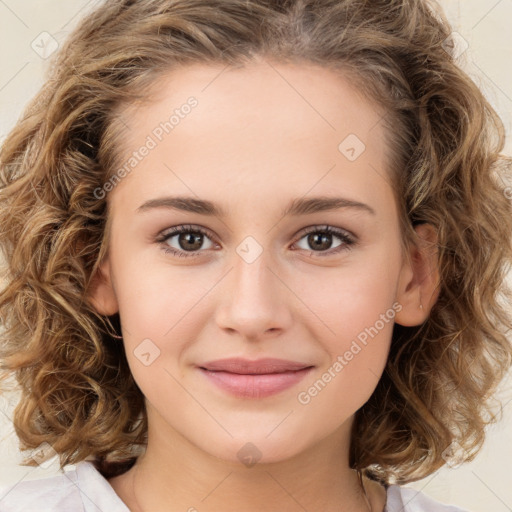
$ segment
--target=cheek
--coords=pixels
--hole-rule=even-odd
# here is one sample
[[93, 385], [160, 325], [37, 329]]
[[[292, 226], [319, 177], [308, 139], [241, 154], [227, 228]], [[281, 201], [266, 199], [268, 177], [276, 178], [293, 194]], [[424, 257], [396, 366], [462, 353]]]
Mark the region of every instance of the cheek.
[[211, 317], [211, 312], [208, 308], [207, 294], [218, 279], [218, 275], [200, 274], [193, 268], [173, 268], [155, 264], [154, 254], [152, 262], [146, 261], [142, 258], [119, 258], [116, 262], [116, 288], [122, 325], [125, 349], [130, 369], [138, 385], [149, 400], [156, 399], [161, 393], [162, 387], [166, 389], [166, 404], [177, 405], [184, 392], [173, 378], [183, 380], [182, 369], [180, 365], [188, 346], [198, 338], [202, 327]]
[[328, 414], [335, 415], [343, 415], [347, 411], [356, 411], [371, 396], [386, 364], [392, 335], [395, 315], [400, 310], [400, 306], [395, 300], [395, 291], [398, 268], [391, 257], [387, 262], [374, 258], [379, 264], [361, 261], [360, 264], [337, 270], [325, 282], [321, 280], [309, 280], [303, 287], [303, 296], [308, 298], [307, 303], [319, 320], [309, 325], [315, 325], [312, 335], [327, 354], [320, 376], [301, 387], [305, 394], [299, 402], [303, 404], [310, 402], [324, 408], [330, 403], [343, 403], [343, 407], [334, 409]]
[[[359, 261], [327, 272], [323, 269], [313, 276], [305, 276], [298, 287], [301, 291], [300, 295], [321, 324], [316, 337], [325, 341], [331, 352], [342, 349], [347, 342], [355, 338], [367, 328], [371, 328], [378, 322], [377, 329], [385, 331], [381, 321], [381, 315], [387, 315], [386, 319], [394, 319], [394, 311], [392, 307], [395, 301], [396, 285], [398, 277], [398, 267], [390, 257], [388, 264], [379, 259], [377, 254]], [[392, 328], [392, 321], [385, 322], [385, 326]]]
[[152, 259], [139, 258], [121, 259], [117, 268], [118, 283], [116, 289], [123, 326], [133, 338], [148, 337], [153, 337], [160, 342], [172, 336], [173, 331], [181, 328], [189, 322], [200, 309], [200, 302], [214, 282], [209, 285], [209, 278], [203, 273], [199, 273], [196, 269], [183, 267], [171, 268], [161, 263], [155, 264], [155, 257], [153, 253]]
[[354, 285], [358, 286], [357, 290], [351, 293], [348, 289], [338, 292], [335, 300], [324, 302], [324, 311], [320, 315], [325, 325], [319, 326], [313, 334], [326, 354], [325, 362], [316, 374], [300, 388], [297, 399], [309, 416], [324, 424], [322, 428], [335, 428], [364, 405], [374, 391], [385, 367], [389, 352], [395, 316], [398, 308], [393, 306], [393, 297], [383, 285], [375, 286], [378, 281], [372, 280], [371, 285], [354, 278]]

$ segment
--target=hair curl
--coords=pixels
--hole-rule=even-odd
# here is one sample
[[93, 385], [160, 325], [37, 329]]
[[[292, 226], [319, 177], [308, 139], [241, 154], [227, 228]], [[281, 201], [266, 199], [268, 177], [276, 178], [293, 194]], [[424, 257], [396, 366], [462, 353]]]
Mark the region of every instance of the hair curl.
[[390, 151], [389, 166], [398, 204], [404, 244], [415, 243], [415, 224], [428, 222], [437, 229], [440, 272], [439, 298], [422, 326], [405, 328], [395, 324], [387, 366], [371, 398], [355, 415], [349, 464], [381, 483], [405, 483], [427, 476], [444, 464], [443, 451], [456, 440], [472, 459], [484, 441], [484, 426], [495, 420], [489, 401], [512, 362], [512, 347], [506, 337], [512, 322], [500, 299], [512, 300], [505, 279], [512, 257], [512, 206], [500, 184], [500, 172], [510, 168], [511, 160], [502, 156], [505, 129], [483, 94], [445, 49], [450, 28], [440, 8], [431, 1], [400, 0], [108, 0], [81, 22], [54, 57], [48, 78], [5, 141], [0, 153], [0, 214], [1, 246], [6, 262], [5, 286], [0, 293], [0, 319], [3, 325], [1, 352], [3, 374], [15, 375], [22, 394], [14, 414], [14, 428], [25, 450], [47, 442], [59, 453], [62, 465], [91, 458], [106, 477], [125, 471], [147, 441], [147, 422], [143, 397], [130, 372], [121, 343], [112, 339], [111, 319], [100, 316], [86, 298], [91, 280], [105, 252], [108, 235], [108, 204], [93, 193], [113, 174], [119, 162], [117, 113], [123, 106], [150, 99], [148, 92], [157, 79], [174, 68], [193, 63], [212, 63], [241, 67], [259, 57], [285, 62], [317, 64], [351, 75], [364, 93], [382, 107]]

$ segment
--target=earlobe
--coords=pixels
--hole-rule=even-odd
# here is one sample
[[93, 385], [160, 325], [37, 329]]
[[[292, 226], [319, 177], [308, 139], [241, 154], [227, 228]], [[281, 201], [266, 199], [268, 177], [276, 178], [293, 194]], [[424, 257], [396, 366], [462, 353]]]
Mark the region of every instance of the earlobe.
[[98, 313], [105, 316], [110, 316], [118, 312], [119, 310], [118, 304], [112, 282], [112, 278], [110, 270], [110, 263], [107, 257], [98, 267], [91, 279], [91, 281], [87, 295], [88, 300]]
[[421, 325], [427, 318], [439, 295], [439, 277], [437, 233], [431, 224], [422, 224], [414, 227], [418, 237], [415, 245], [410, 249], [409, 256], [406, 260], [401, 270], [397, 291], [397, 300], [403, 308], [395, 316], [396, 323], [408, 327]]

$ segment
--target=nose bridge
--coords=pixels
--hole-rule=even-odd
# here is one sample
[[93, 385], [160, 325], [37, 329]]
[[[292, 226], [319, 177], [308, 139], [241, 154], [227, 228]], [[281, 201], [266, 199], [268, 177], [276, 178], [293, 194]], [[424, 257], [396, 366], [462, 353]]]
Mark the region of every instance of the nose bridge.
[[[263, 306], [272, 296], [271, 290], [276, 287], [269, 276], [276, 277], [270, 272], [269, 267], [273, 264], [269, 261], [271, 258], [268, 250], [265, 250], [253, 261], [246, 259], [238, 253], [233, 271], [232, 282], [232, 289], [240, 304], [244, 301], [250, 303], [260, 302]], [[252, 249], [249, 249], [249, 254]]]
[[283, 285], [277, 276], [278, 272], [275, 268], [275, 263], [269, 251], [260, 248], [250, 239], [240, 244], [233, 259], [233, 266], [224, 288], [225, 294], [217, 311], [217, 323], [221, 328], [238, 331], [243, 337], [257, 337], [270, 329], [276, 330], [285, 328], [290, 319], [290, 313], [287, 307], [287, 302], [283, 295]]

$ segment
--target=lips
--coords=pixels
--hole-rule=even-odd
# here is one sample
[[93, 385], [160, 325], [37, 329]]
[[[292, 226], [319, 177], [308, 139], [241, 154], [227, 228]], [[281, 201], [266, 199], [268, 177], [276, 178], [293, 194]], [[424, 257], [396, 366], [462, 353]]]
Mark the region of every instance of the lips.
[[281, 373], [289, 371], [297, 371], [313, 365], [280, 359], [270, 358], [260, 359], [255, 361], [239, 358], [230, 358], [208, 362], [200, 366], [205, 369], [213, 371], [222, 371], [231, 373], [252, 375], [257, 374], [264, 374]]
[[230, 358], [203, 363], [199, 367], [200, 371], [214, 384], [223, 390], [239, 398], [261, 398], [276, 394], [294, 385], [304, 378], [314, 366], [306, 363], [272, 358], [266, 358], [253, 361], [241, 358]]

